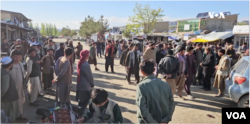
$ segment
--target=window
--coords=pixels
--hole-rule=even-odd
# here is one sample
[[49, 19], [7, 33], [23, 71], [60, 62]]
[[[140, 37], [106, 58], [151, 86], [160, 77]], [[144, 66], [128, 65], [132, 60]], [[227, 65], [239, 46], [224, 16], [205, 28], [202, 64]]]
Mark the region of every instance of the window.
[[249, 63], [250, 62], [245, 61], [247, 60], [241, 59], [233, 66], [232, 71], [236, 71], [234, 72], [242, 75], [243, 75], [248, 67]]

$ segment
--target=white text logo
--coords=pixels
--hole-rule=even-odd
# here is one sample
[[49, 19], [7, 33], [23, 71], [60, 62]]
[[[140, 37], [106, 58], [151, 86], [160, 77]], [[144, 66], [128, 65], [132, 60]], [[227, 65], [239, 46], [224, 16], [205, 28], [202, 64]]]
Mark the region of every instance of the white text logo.
[[210, 19], [211, 18], [217, 17], [220, 18], [225, 18], [225, 17], [223, 12], [217, 13], [211, 12], [213, 13], [209, 12]]
[[245, 112], [241, 112], [241, 114], [240, 114], [237, 112], [226, 112], [227, 117], [229, 120], [232, 116], [234, 120], [235, 119], [243, 119], [241, 118], [246, 119], [246, 117], [244, 113]]

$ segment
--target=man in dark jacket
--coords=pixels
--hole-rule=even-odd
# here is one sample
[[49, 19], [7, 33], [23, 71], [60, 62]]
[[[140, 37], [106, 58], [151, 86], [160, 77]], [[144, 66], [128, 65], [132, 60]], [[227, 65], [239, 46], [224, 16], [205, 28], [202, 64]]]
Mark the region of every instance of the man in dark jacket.
[[59, 58], [61, 57], [64, 56], [64, 43], [60, 43], [60, 48], [56, 50], [55, 55], [55, 63], [58, 59]]
[[126, 59], [125, 64], [127, 71], [127, 81], [130, 85], [131, 81], [130, 83], [130, 78], [131, 74], [134, 74], [135, 76], [136, 81], [137, 79], [137, 84], [138, 84], [140, 80], [139, 72], [140, 68], [139, 70], [139, 65], [141, 60], [140, 59], [140, 54], [138, 54], [138, 47], [136, 44], [133, 49], [128, 52]]
[[177, 72], [178, 74], [180, 64], [178, 59], [176, 59], [173, 55], [173, 51], [171, 50], [167, 50], [167, 56], [166, 56], [163, 58], [161, 60], [158, 66], [159, 70], [159, 71], [162, 75], [162, 77], [170, 86], [173, 94], [175, 94], [176, 90], [176, 82]]
[[[163, 44], [159, 44], [159, 49], [156, 54], [156, 62], [158, 66], [160, 61], [160, 60], [166, 56], [166, 51], [163, 47]], [[158, 77], [158, 72], [157, 70], [156, 77]], [[157, 65], [157, 69], [158, 71], [158, 67]]]
[[130, 47], [129, 49], [126, 45], [125, 48], [123, 49], [125, 49], [122, 53], [120, 60], [120, 65], [125, 66], [125, 60], [130, 49]]
[[214, 72], [215, 63], [214, 56], [211, 52], [212, 51], [211, 48], [207, 48], [209, 47], [205, 48], [206, 57], [203, 61], [201, 64], [200, 62], [200, 66], [204, 67], [203, 68], [202, 75], [203, 73], [203, 87], [205, 91], [210, 91], [211, 89], [211, 82], [210, 80]]

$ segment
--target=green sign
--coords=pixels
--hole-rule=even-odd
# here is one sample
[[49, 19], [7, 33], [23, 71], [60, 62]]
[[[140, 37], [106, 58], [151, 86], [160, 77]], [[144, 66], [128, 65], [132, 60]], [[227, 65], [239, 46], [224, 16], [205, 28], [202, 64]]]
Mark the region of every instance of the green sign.
[[202, 20], [201, 22], [201, 26], [206, 25], [206, 21]]

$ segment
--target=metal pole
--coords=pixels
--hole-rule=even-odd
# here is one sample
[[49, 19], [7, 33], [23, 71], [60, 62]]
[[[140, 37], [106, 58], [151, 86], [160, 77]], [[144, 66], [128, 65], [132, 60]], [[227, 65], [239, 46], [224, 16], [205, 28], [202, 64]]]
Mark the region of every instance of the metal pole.
[[6, 23], [6, 39], [8, 40], [9, 39], [8, 34], [8, 25]]

